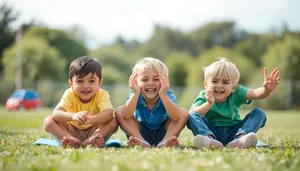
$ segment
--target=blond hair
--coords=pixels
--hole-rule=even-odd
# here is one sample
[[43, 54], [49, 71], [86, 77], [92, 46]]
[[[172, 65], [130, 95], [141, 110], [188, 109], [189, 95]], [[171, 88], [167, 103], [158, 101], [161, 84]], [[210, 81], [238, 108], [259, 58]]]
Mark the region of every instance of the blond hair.
[[237, 85], [239, 81], [240, 75], [239, 71], [235, 65], [226, 58], [224, 57], [218, 57], [218, 60], [214, 62], [210, 65], [208, 67], [204, 67], [204, 73], [205, 81], [207, 81], [212, 78], [223, 77], [228, 78], [232, 81], [234, 85]]
[[157, 59], [149, 57], [147, 57], [142, 59], [141, 59], [137, 61], [137, 62], [133, 68], [133, 74], [138, 72], [138, 70], [142, 68], [150, 71], [154, 69], [160, 74], [169, 76], [168, 75], [169, 72], [167, 67], [164, 63]]

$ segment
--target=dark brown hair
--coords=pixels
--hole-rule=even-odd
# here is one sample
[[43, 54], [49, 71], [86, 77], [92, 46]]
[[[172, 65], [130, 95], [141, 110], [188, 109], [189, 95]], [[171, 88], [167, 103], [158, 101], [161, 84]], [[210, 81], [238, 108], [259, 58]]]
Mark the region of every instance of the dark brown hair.
[[70, 64], [69, 71], [69, 78], [71, 81], [74, 76], [79, 76], [77, 77], [81, 78], [91, 73], [96, 74], [99, 78], [100, 81], [102, 78], [102, 67], [100, 63], [95, 59], [87, 56], [83, 56], [76, 59]]

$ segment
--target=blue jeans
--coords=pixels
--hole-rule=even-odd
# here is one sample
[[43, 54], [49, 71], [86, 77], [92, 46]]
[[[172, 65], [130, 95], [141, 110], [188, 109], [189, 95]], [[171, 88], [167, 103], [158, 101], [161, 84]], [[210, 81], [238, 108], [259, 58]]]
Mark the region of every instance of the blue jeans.
[[[140, 121], [139, 123], [140, 129], [140, 133], [143, 138], [152, 146], [156, 146], [164, 137], [166, 133], [166, 128], [168, 120], [167, 120], [162, 123], [160, 128], [156, 130], [152, 130], [143, 125]], [[122, 127], [121, 128], [126, 135], [127, 138], [129, 138], [129, 135], [124, 131]]]
[[256, 108], [246, 115], [246, 117], [238, 123], [231, 126], [213, 126], [210, 122], [206, 120], [204, 116], [203, 116], [197, 112], [194, 111], [190, 112], [189, 118], [187, 123], [187, 127], [191, 130], [194, 136], [201, 134], [202, 135], [211, 135], [217, 140], [221, 142], [224, 146], [226, 145], [233, 140], [240, 134], [248, 134], [246, 133], [252, 132], [256, 133], [260, 128], [264, 127], [264, 126], [266, 122], [266, 116], [265, 112], [261, 109], [260, 108]]

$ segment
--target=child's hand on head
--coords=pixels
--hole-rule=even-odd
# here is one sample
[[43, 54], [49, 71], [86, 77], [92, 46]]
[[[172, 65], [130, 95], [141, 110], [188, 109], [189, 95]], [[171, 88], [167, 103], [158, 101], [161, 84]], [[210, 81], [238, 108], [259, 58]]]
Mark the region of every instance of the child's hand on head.
[[72, 116], [72, 120], [75, 121], [77, 121], [79, 125], [85, 124], [86, 120], [87, 122], [87, 118], [88, 116], [87, 111], [81, 111], [76, 113], [75, 112]]
[[137, 83], [137, 81], [138, 73], [134, 73], [136, 74], [131, 75], [129, 79], [129, 85], [130, 89], [134, 92], [133, 93], [139, 94], [140, 92], [140, 88]]
[[214, 104], [215, 100], [213, 95], [214, 91], [214, 90], [215, 89], [211, 88], [209, 89], [208, 89], [205, 96], [208, 103], [210, 104]]
[[268, 69], [264, 68], [264, 73], [265, 79], [264, 77], [264, 82], [263, 86], [264, 86], [266, 91], [272, 92], [277, 86], [277, 84], [278, 84], [280, 80], [278, 68], [275, 68], [270, 75], [267, 74], [267, 70]]
[[159, 95], [166, 94], [167, 90], [170, 88], [169, 79], [168, 81], [168, 76], [166, 75], [159, 74], [159, 79], [161, 83], [161, 87], [159, 91]]

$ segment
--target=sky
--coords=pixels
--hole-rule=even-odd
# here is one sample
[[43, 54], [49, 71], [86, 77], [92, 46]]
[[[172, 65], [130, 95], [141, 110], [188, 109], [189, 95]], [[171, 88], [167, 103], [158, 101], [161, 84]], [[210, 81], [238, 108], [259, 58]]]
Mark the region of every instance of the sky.
[[300, 0], [0, 0], [6, 3], [19, 13], [18, 23], [28, 22], [34, 19], [37, 22], [51, 28], [64, 29], [69, 29], [73, 26], [77, 25], [85, 32], [88, 41], [87, 44], [89, 48], [95, 48], [101, 44], [105, 44], [113, 42], [117, 35], [121, 35], [127, 40], [136, 39], [142, 42], [147, 41], [153, 33], [155, 24], [159, 24], [173, 28], [184, 32], [188, 32], [200, 27], [210, 22], [215, 22], [228, 20], [235, 21], [238, 27], [247, 31], [260, 33], [265, 32], [269, 32], [272, 28], [281, 26], [284, 21], [291, 30], [300, 30]]

